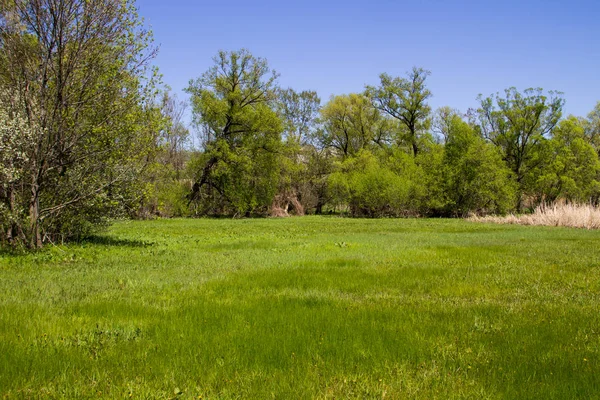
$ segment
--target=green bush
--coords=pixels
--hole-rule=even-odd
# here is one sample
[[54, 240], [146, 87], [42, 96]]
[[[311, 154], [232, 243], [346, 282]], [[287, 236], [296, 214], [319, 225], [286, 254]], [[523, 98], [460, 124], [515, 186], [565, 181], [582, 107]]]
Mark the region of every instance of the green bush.
[[[329, 191], [335, 205], [346, 205], [351, 216], [381, 217], [386, 216], [400, 216], [416, 213], [417, 206], [414, 201], [415, 187], [408, 174], [403, 171], [394, 171], [390, 166], [383, 163], [372, 153], [368, 151], [361, 151], [355, 158], [351, 158], [338, 165], [338, 170], [329, 177]], [[397, 163], [396, 169], [402, 170]], [[414, 169], [414, 164], [408, 166]]]
[[516, 201], [516, 184], [511, 178], [510, 170], [503, 161], [499, 152], [494, 146], [486, 142], [466, 123], [459, 118], [454, 118], [444, 150], [443, 167], [443, 186], [446, 199], [445, 209], [447, 214], [455, 216], [465, 216], [471, 213], [483, 214], [496, 213], [503, 214], [513, 209]]

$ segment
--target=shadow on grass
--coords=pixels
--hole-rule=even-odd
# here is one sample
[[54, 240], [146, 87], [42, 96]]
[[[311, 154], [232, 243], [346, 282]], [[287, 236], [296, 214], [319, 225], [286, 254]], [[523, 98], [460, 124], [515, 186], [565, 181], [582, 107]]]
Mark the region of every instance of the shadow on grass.
[[7, 246], [2, 246], [4, 245], [0, 244], [0, 257], [7, 256], [5, 257], [14, 256], [18, 256], [23, 255], [27, 253], [27, 249], [20, 247], [15, 248]]
[[122, 239], [114, 238], [107, 236], [92, 235], [84, 238], [79, 241], [80, 244], [91, 244], [107, 246], [124, 247], [135, 247], [137, 248], [154, 246], [154, 242], [139, 240]]
[[[106, 236], [92, 235], [78, 240], [74, 240], [69, 243], [74, 244], [85, 245], [87, 244], [114, 247], [119, 247], [142, 248], [154, 246], [156, 244], [150, 241], [136, 240], [114, 238]], [[0, 243], [0, 257], [9, 257], [22, 256], [35, 253], [39, 250], [53, 246], [50, 244], [45, 244], [44, 248], [40, 249], [29, 249], [23, 246], [14, 247], [3, 245], [5, 244]]]

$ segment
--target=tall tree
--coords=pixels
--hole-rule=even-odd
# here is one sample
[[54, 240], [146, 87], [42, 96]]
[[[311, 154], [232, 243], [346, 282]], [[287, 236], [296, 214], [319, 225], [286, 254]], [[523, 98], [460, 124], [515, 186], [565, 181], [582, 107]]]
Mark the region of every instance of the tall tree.
[[165, 161], [174, 168], [175, 178], [179, 179], [182, 170], [184, 166], [184, 151], [189, 139], [189, 130], [185, 125], [183, 120], [188, 104], [184, 101], [178, 100], [177, 96], [172, 94], [168, 91], [163, 93], [161, 105], [161, 113], [166, 120], [164, 128], [161, 130], [159, 139], [160, 141], [159, 145], [164, 148], [166, 157]]
[[320, 99], [315, 91], [305, 91], [297, 92], [290, 88], [286, 89], [281, 89], [277, 91], [277, 111], [284, 124], [284, 138], [305, 146], [312, 138], [312, 130], [314, 129], [320, 108]]
[[552, 133], [552, 138], [545, 143], [544, 150], [547, 154], [545, 158], [545, 163], [541, 164], [534, 172], [531, 178], [536, 189], [536, 194], [539, 200], [552, 202], [561, 199], [582, 202], [597, 202], [600, 197], [600, 162], [593, 146], [586, 140], [585, 127], [585, 120], [571, 116], [560, 121]]
[[314, 207], [316, 198], [314, 187], [310, 182], [315, 177], [311, 172], [310, 166], [314, 149], [313, 145], [317, 123], [317, 119], [320, 107], [320, 99], [315, 91], [304, 91], [298, 92], [293, 89], [277, 89], [277, 112], [283, 124], [283, 144], [282, 151], [280, 177], [278, 193], [271, 208], [271, 215], [287, 215], [291, 212], [300, 215], [304, 214], [305, 210]]
[[355, 155], [361, 150], [373, 145], [378, 145], [382, 146], [390, 142], [392, 124], [381, 116], [377, 109], [373, 108], [368, 98], [364, 94], [335, 95], [321, 110], [321, 117], [322, 129], [318, 135], [320, 146], [333, 148], [345, 157]]
[[231, 213], [248, 213], [268, 210], [277, 189], [278, 171], [278, 153], [281, 143], [282, 124], [275, 110], [275, 82], [277, 74], [271, 71], [266, 60], [251, 55], [246, 49], [229, 52], [221, 51], [214, 59], [215, 65], [199, 78], [190, 82], [187, 90], [191, 95], [193, 122], [205, 132], [204, 151], [195, 162], [197, 174], [190, 199], [203, 207], [202, 212]]
[[461, 118], [461, 113], [457, 110], [447, 106], [437, 108], [432, 119], [432, 131], [438, 135], [438, 139], [443, 143], [446, 143], [456, 122], [456, 117]]
[[478, 110], [479, 126], [483, 136], [499, 148], [503, 158], [513, 173], [516, 181], [519, 185], [521, 194], [518, 207], [522, 207], [523, 195], [529, 189], [526, 184], [526, 175], [538, 165], [543, 162], [543, 155], [539, 150], [542, 142], [547, 139], [560, 119], [564, 102], [560, 93], [551, 91], [546, 96], [541, 88], [533, 89], [526, 89], [522, 94], [513, 87], [505, 90], [504, 97], [496, 94], [495, 98], [479, 96], [480, 106]]
[[585, 134], [588, 141], [594, 148], [600, 156], [600, 102], [598, 102], [595, 107], [588, 115], [587, 120], [585, 126]]
[[150, 109], [146, 106], [153, 95], [148, 61], [156, 54], [151, 46], [151, 34], [143, 29], [132, 0], [1, 0], [0, 6], [0, 85], [9, 93], [11, 113], [24, 115], [32, 137], [25, 149], [28, 162], [20, 183], [20, 196], [25, 203], [18, 207], [27, 209], [29, 225], [23, 232], [31, 247], [40, 247], [44, 241], [81, 235], [93, 224], [102, 220], [124, 202], [118, 200], [134, 195], [131, 184], [146, 159], [147, 152], [154, 140], [154, 131], [148, 125]]
[[443, 178], [441, 183], [444, 191], [446, 213], [455, 216], [465, 216], [471, 213], [503, 213], [511, 210], [514, 206], [515, 191], [514, 182], [510, 180], [510, 171], [502, 160], [498, 149], [481, 137], [472, 126], [467, 123], [458, 115], [453, 115], [445, 120], [445, 126], [447, 134], [444, 149], [443, 167], [442, 174]]
[[380, 87], [367, 86], [367, 94], [376, 108], [405, 126], [407, 133], [405, 139], [411, 147], [414, 157], [418, 154], [420, 136], [428, 130], [430, 124], [429, 117], [432, 108], [426, 102], [432, 95], [425, 83], [426, 79], [430, 72], [422, 68], [415, 67], [408, 73], [406, 78], [397, 77], [393, 78], [386, 73], [380, 74]]

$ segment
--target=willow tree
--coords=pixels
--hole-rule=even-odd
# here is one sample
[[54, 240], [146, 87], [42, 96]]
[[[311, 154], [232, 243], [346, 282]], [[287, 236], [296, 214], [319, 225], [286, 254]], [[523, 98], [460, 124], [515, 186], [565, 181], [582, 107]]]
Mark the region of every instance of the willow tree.
[[84, 235], [94, 226], [114, 214], [138, 194], [134, 184], [147, 159], [148, 151], [153, 142], [152, 111], [146, 104], [152, 95], [152, 75], [149, 69], [149, 61], [154, 54], [151, 44], [151, 36], [142, 26], [132, 0], [0, 0], [0, 81], [9, 118], [23, 118], [27, 128], [13, 134], [30, 136], [27, 141], [13, 141], [14, 151], [25, 154], [18, 180], [13, 180], [0, 194], [0, 201], [11, 208], [14, 223], [5, 239], [27, 243], [32, 247], [40, 247], [44, 242]]
[[299, 92], [291, 88], [277, 90], [276, 110], [282, 122], [283, 130], [282, 139], [283, 141], [279, 184], [279, 188], [271, 210], [271, 215], [287, 215], [291, 212], [301, 216], [304, 212], [318, 205], [318, 187], [315, 183], [320, 181], [319, 177], [314, 174], [314, 162], [320, 155], [319, 149], [314, 146], [315, 133], [318, 125], [317, 120], [320, 108], [320, 99], [315, 91], [304, 90]]
[[586, 121], [585, 122], [585, 133], [587, 141], [591, 144], [600, 156], [600, 101], [595, 106], [593, 110], [589, 113]]
[[531, 184], [534, 188], [539, 201], [555, 201], [559, 199], [585, 203], [590, 202], [597, 203], [600, 198], [600, 160], [592, 144], [588, 142], [589, 136], [586, 136], [586, 121], [570, 115], [568, 118], [561, 120], [553, 131], [551, 139], [546, 142], [544, 150], [547, 153], [545, 163], [539, 166], [533, 174]]
[[304, 91], [298, 92], [291, 88], [278, 90], [277, 111], [284, 125], [284, 138], [289, 142], [293, 142], [302, 145], [310, 143], [313, 137], [313, 133], [320, 108], [320, 99], [315, 91]]
[[190, 197], [190, 202], [195, 202], [200, 213], [235, 214], [263, 213], [268, 210], [276, 193], [279, 179], [278, 159], [281, 143], [282, 123], [276, 112], [275, 81], [278, 75], [270, 69], [266, 60], [253, 56], [246, 50], [228, 52], [222, 51], [214, 58], [214, 65], [198, 79], [191, 81], [187, 90], [191, 95], [193, 122], [204, 134], [203, 153], [192, 163], [196, 170], [196, 177]]
[[431, 108], [426, 101], [433, 95], [426, 85], [426, 80], [431, 72], [422, 68], [413, 67], [406, 77], [392, 77], [386, 73], [380, 74], [380, 87], [367, 87], [367, 93], [376, 108], [389, 117], [398, 121], [405, 129], [405, 133], [400, 139], [411, 147], [412, 153], [416, 157], [419, 151], [419, 144], [421, 137], [429, 130]]
[[483, 136], [499, 149], [505, 162], [510, 169], [520, 189], [518, 208], [522, 206], [525, 195], [533, 189], [527, 182], [532, 180], [529, 176], [538, 166], [544, 163], [543, 142], [548, 139], [562, 116], [562, 108], [564, 104], [561, 93], [550, 91], [547, 96], [541, 88], [534, 89], [530, 88], [521, 93], [513, 87], [505, 90], [504, 97], [497, 93], [495, 97], [479, 98], [481, 105], [478, 110], [479, 120], [479, 127]]
[[369, 98], [362, 94], [351, 93], [353, 94], [333, 96], [320, 112], [320, 120], [322, 128], [318, 135], [319, 144], [325, 148], [332, 148], [344, 158], [355, 155], [361, 150], [376, 146], [386, 146], [391, 142], [395, 126], [392, 122], [382, 117], [378, 110], [371, 105]]
[[459, 115], [454, 114], [445, 119], [445, 128], [446, 136], [442, 166], [442, 179], [441, 183], [445, 205], [444, 210], [447, 215], [465, 216], [471, 213], [504, 213], [512, 210], [515, 202], [515, 184], [510, 178], [510, 171], [503, 161], [497, 148], [482, 138], [473, 126], [462, 120]]

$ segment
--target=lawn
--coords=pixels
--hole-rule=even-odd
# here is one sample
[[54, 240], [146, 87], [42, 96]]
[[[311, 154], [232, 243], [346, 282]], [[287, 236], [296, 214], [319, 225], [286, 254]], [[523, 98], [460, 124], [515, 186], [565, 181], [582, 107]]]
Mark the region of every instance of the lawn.
[[234, 220], [167, 220], [120, 222], [103, 234], [79, 244], [51, 246], [36, 254], [20, 255], [0, 253], [0, 398], [307, 398], [447, 399], [452, 398], [587, 399], [600, 397], [600, 231], [485, 224], [457, 220], [391, 219], [372, 220], [329, 217], [305, 217], [284, 219]]

